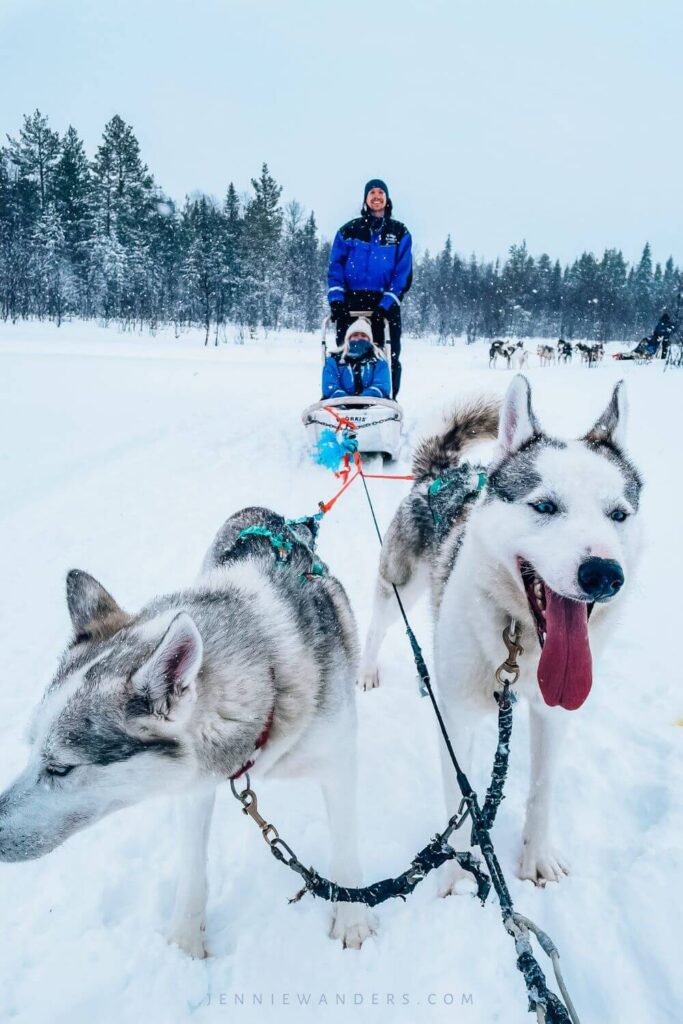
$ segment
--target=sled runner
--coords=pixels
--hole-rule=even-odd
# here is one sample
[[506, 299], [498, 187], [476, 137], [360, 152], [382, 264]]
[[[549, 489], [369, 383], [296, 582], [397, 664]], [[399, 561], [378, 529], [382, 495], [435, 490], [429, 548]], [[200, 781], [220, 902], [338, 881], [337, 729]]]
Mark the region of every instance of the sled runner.
[[[396, 401], [386, 398], [347, 395], [342, 397], [320, 400], [307, 407], [302, 414], [302, 419], [311, 447], [318, 445], [324, 430], [337, 431], [340, 426], [340, 418], [352, 421], [355, 427], [359, 451], [365, 453], [378, 453], [395, 460], [400, 449], [403, 421], [403, 410]], [[322, 323], [321, 340], [322, 360], [323, 366], [329, 354], [326, 337], [330, 317], [325, 317]], [[391, 346], [387, 336], [389, 327], [385, 327], [384, 355], [391, 375]], [[372, 316], [368, 311], [351, 311], [353, 317]]]

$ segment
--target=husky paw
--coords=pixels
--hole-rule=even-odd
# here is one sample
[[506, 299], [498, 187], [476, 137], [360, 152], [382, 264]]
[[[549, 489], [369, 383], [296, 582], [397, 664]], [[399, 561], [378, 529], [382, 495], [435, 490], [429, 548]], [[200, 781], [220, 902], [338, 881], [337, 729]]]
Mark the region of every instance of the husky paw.
[[441, 869], [438, 888], [438, 895], [442, 898], [452, 895], [465, 894], [476, 890], [476, 883], [471, 873], [462, 868], [457, 861], [448, 861]]
[[522, 880], [529, 880], [539, 887], [544, 887], [547, 882], [560, 882], [564, 876], [569, 875], [569, 868], [562, 857], [547, 843], [537, 843], [525, 839], [522, 854], [519, 875]]
[[168, 936], [168, 941], [170, 945], [175, 945], [184, 953], [188, 956], [194, 959], [204, 959], [209, 955], [205, 945], [204, 934], [204, 926], [197, 927], [186, 922], [181, 925], [172, 928]]
[[376, 932], [378, 927], [378, 918], [362, 905], [345, 903], [336, 905], [333, 912], [330, 933], [330, 937], [337, 940], [341, 940], [343, 948], [360, 949], [365, 940]]
[[376, 667], [374, 670], [370, 670], [362, 671], [358, 683], [359, 688], [364, 691], [367, 691], [379, 687], [380, 683], [379, 675], [379, 671]]

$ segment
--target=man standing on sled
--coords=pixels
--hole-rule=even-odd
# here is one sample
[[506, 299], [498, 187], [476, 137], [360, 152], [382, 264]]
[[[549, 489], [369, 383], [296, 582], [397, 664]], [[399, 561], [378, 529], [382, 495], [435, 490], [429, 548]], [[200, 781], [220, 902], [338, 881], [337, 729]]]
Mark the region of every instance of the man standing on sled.
[[331, 252], [328, 276], [328, 296], [332, 320], [336, 323], [338, 348], [342, 346], [348, 328], [352, 320], [351, 311], [372, 311], [371, 321], [375, 345], [383, 347], [385, 319], [389, 325], [392, 354], [392, 378], [393, 398], [397, 398], [401, 377], [401, 302], [412, 281], [412, 242], [410, 234], [404, 224], [392, 218], [392, 205], [387, 185], [380, 179], [371, 179], [365, 186], [361, 216], [346, 223], [336, 234]]

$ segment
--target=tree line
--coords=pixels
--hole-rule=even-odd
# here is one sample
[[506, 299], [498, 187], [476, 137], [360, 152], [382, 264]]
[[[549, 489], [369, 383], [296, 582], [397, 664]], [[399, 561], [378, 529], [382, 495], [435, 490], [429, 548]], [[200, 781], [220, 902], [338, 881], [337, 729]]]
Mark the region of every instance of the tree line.
[[665, 307], [676, 316], [683, 279], [671, 256], [663, 266], [653, 263], [650, 244], [646, 242], [638, 264], [629, 265], [620, 250], [606, 249], [600, 259], [588, 251], [566, 266], [544, 254], [536, 258], [529, 254], [526, 243], [511, 246], [506, 261], [480, 262], [473, 256], [467, 261], [452, 251], [450, 239], [435, 258], [427, 252], [419, 263], [407, 323], [416, 333], [433, 332], [445, 343], [464, 333], [471, 342], [477, 337], [546, 337], [585, 338], [599, 341], [639, 339], [651, 331]]
[[[48, 119], [36, 109], [0, 150], [0, 316], [7, 321], [38, 316], [60, 322], [66, 317], [96, 318], [128, 327], [203, 326], [207, 344], [227, 324], [238, 325], [241, 336], [258, 328], [316, 330], [324, 313], [329, 243], [319, 237], [315, 217], [295, 201], [282, 205], [280, 188], [265, 163], [246, 194], [230, 183], [222, 200], [195, 192], [179, 206], [163, 192], [144, 163], [134, 131], [117, 114], [105, 126], [100, 144], [90, 160], [75, 127], [61, 135], [50, 127]], [[440, 253], [416, 259], [413, 287], [403, 306], [407, 329], [448, 342], [456, 337], [558, 335], [606, 340], [634, 338], [649, 330], [664, 306], [674, 306], [682, 277], [672, 258], [654, 266], [649, 244], [638, 263], [630, 267], [620, 251], [608, 248], [600, 259], [587, 252], [566, 267], [544, 254], [535, 259], [524, 244], [512, 246], [505, 261], [486, 262], [457, 255], [449, 237]]]

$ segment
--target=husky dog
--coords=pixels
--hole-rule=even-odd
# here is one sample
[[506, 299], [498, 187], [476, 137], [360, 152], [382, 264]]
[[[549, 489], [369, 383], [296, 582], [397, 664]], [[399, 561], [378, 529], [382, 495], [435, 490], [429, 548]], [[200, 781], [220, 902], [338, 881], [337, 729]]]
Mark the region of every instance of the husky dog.
[[547, 366], [556, 363], [556, 351], [553, 346], [545, 344], [539, 344], [537, 347], [537, 353], [539, 357], [540, 366]]
[[591, 368], [596, 366], [601, 362], [604, 357], [604, 346], [601, 342], [591, 345], [585, 345], [581, 343], [577, 343], [576, 347], [580, 354], [583, 363], [587, 364]]
[[595, 366], [603, 360], [604, 356], [604, 346], [602, 342], [598, 342], [591, 347], [590, 351], [589, 366]]
[[[321, 782], [328, 812], [332, 846], [331, 877], [345, 885], [359, 885], [355, 798], [356, 748], [354, 690], [358, 656], [356, 627], [346, 593], [312, 552], [316, 521], [288, 526], [280, 516], [263, 508], [247, 508], [227, 519], [212, 544], [195, 587], [155, 599], [135, 615], [126, 614], [95, 578], [74, 569], [67, 576], [67, 601], [74, 634], [35, 714], [30, 729], [31, 752], [26, 768], [0, 797], [0, 860], [21, 861], [45, 855], [73, 834], [112, 812], [156, 795], [182, 794], [180, 824], [181, 872], [170, 939], [191, 956], [205, 957], [204, 930], [207, 891], [206, 852], [216, 787], [249, 768], [254, 777], [306, 776]], [[356, 948], [372, 930], [374, 919], [363, 905], [338, 904], [329, 934]]]
[[523, 341], [519, 341], [513, 345], [510, 345], [506, 351], [508, 362], [508, 368], [519, 370], [523, 369], [528, 363], [528, 354], [524, 347]]
[[558, 362], [569, 363], [572, 361], [573, 348], [571, 343], [560, 337], [557, 344], [557, 354]]
[[[435, 673], [443, 714], [457, 754], [466, 772], [471, 768], [473, 737], [481, 717], [494, 711], [495, 672], [505, 658], [502, 631], [514, 618], [523, 648], [517, 692], [530, 702], [531, 784], [524, 829], [520, 876], [542, 885], [567, 873], [566, 863], [551, 841], [549, 820], [557, 752], [567, 711], [580, 708], [593, 686], [592, 655], [606, 640], [615, 602], [633, 572], [639, 552], [638, 510], [642, 479], [623, 451], [626, 411], [623, 381], [616, 386], [608, 406], [587, 434], [577, 441], [562, 441], [544, 434], [532, 409], [530, 388], [526, 378], [516, 375], [507, 393], [499, 420], [497, 404], [480, 400], [455, 411], [444, 432], [421, 442], [414, 459], [415, 484], [396, 512], [383, 544], [373, 615], [362, 662], [361, 684], [366, 690], [378, 684], [377, 658], [385, 632], [395, 616], [394, 584], [408, 603], [429, 582], [435, 623]], [[463, 454], [471, 443], [497, 437], [493, 458], [487, 469], [463, 462]], [[460, 798], [451, 764], [442, 748], [448, 814], [456, 813]], [[452, 871], [443, 893], [452, 891], [460, 873]]]
[[499, 358], [505, 359], [506, 368], [522, 369], [528, 363], [528, 354], [525, 350], [523, 341], [507, 344], [502, 339], [497, 339], [492, 342], [489, 350], [489, 368], [495, 368]]
[[489, 368], [495, 368], [499, 357], [505, 358], [509, 367], [509, 360], [507, 356], [505, 342], [501, 339], [496, 339], [491, 342], [489, 353]]

